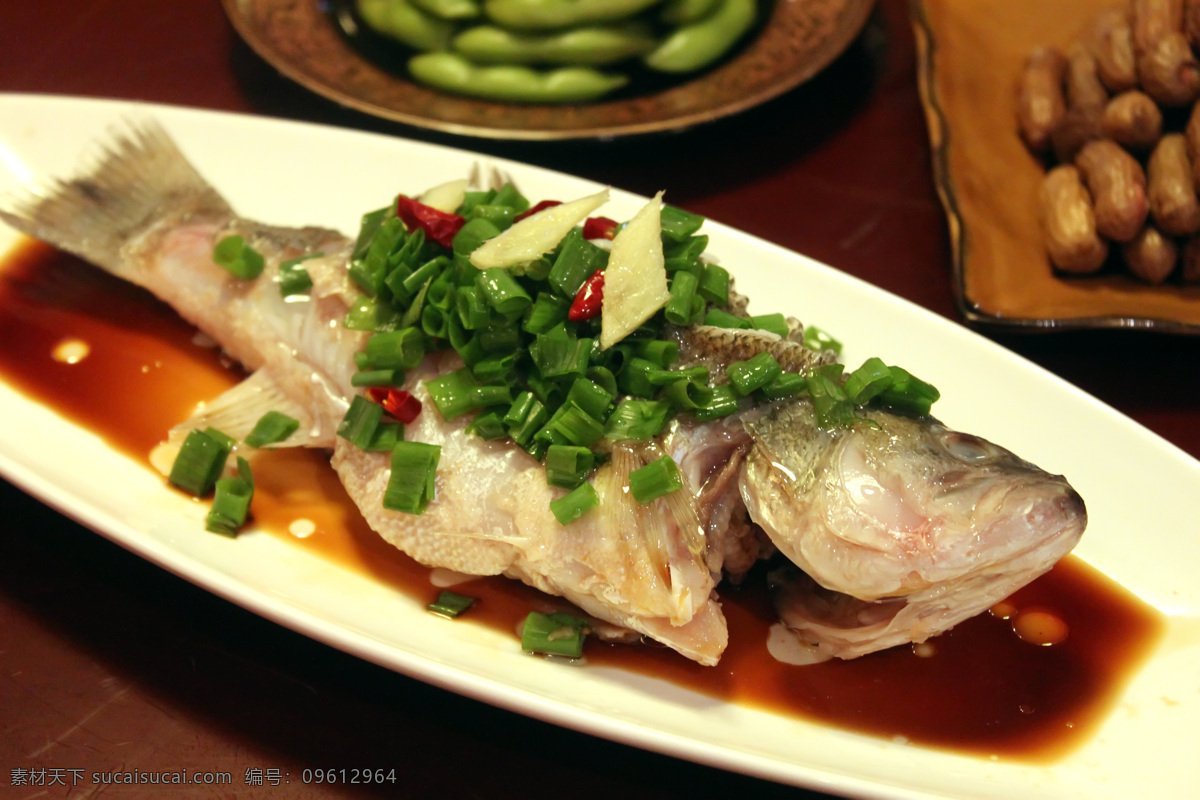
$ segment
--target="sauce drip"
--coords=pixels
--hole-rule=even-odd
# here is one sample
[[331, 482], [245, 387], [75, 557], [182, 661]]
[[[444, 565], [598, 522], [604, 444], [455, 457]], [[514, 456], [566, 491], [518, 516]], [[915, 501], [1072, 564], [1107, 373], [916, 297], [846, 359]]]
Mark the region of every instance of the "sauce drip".
[[[895, 648], [851, 661], [793, 667], [772, 660], [764, 644], [774, 617], [762, 580], [749, 579], [740, 587], [721, 587], [731, 635], [729, 648], [718, 667], [701, 667], [659, 645], [627, 646], [588, 642], [586, 661], [656, 676], [714, 697], [889, 739], [983, 755], [1041, 762], [1059, 757], [1084, 741], [1108, 712], [1122, 684], [1149, 651], [1162, 628], [1162, 616], [1077, 559], [1069, 556], [1047, 574], [993, 609], [922, 645]], [[27, 243], [16, 249], [0, 271], [0, 379], [96, 433], [117, 449], [142, 462], [170, 427], [189, 416], [198, 401], [212, 398], [244, 377], [168, 307], [144, 292], [43, 244]], [[437, 596], [429, 571], [389, 546], [368, 528], [349, 500], [322, 452], [274, 451], [256, 456], [253, 528], [241, 535], [275, 535], [425, 601]], [[528, 611], [561, 607], [560, 602], [513, 581], [487, 577], [456, 586], [454, 590], [480, 599], [457, 624], [481, 624], [512, 632]]]

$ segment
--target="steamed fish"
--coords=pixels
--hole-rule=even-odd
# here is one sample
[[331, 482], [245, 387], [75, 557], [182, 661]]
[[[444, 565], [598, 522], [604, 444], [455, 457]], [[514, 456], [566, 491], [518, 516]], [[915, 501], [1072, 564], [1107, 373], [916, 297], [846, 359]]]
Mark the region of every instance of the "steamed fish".
[[[837, 425], [827, 424], [811, 393], [792, 389], [757, 404], [727, 389], [727, 371], [764, 354], [798, 386], [835, 360], [831, 352], [808, 347], [790, 333], [685, 323], [662, 325], [662, 339], [679, 353], [677, 368], [705, 378], [676, 394], [679, 403], [707, 402], [713, 391], [732, 403], [719, 414], [682, 413], [645, 435], [614, 435], [611, 425], [584, 447], [575, 447], [563, 421], [539, 445], [517, 437], [512, 425], [486, 436], [478, 414], [449, 414], [430, 388], [444, 378], [479, 371], [469, 348], [432, 348], [405, 366], [401, 388], [423, 410], [404, 426], [403, 439], [438, 447], [437, 470], [418, 514], [397, 510], [386, 501], [399, 468], [392, 452], [361, 447], [342, 434], [349, 409], [368, 394], [359, 384], [375, 332], [346, 321], [376, 314], [383, 332], [406, 323], [365, 302], [361, 280], [351, 279], [363, 243], [322, 228], [283, 229], [241, 219], [199, 175], [160, 128], [148, 123], [114, 140], [93, 170], [0, 209], [7, 223], [149, 290], [210, 336], [251, 373], [248, 379], [180, 424], [154, 461], [165, 471], [188, 431], [213, 427], [242, 441], [265, 411], [283, 412], [301, 424], [281, 445], [326, 448], [345, 488], [375, 532], [419, 562], [468, 574], [508, 576], [570, 601], [595, 619], [655, 640], [702, 664], [717, 664], [729, 638], [717, 591], [721, 579], [743, 580], [757, 563], [773, 558], [781, 636], [815, 657], [850, 657], [933, 635], [984, 609], [1044, 572], [1076, 544], [1087, 521], [1082, 501], [1066, 482], [989, 443], [947, 430], [924, 413], [904, 414], [872, 404]], [[565, 525], [551, 508], [568, 490], [550, 483], [542, 459], [552, 445], [594, 453], [598, 466], [585, 472], [591, 507]], [[214, 247], [235, 237], [262, 260], [260, 275], [240, 278], [214, 263]], [[464, 196], [460, 188], [418, 207], [431, 235]], [[666, 463], [673, 487], [642, 499], [634, 477]], [[300, 259], [312, 288], [285, 296], [279, 284]], [[521, 278], [536, 273], [537, 256], [513, 269], [491, 268]], [[584, 351], [602, 349], [573, 334], [562, 340]], [[415, 305], [431, 292], [431, 280], [414, 287]], [[504, 365], [529, 356], [512, 345]], [[745, 316], [735, 295], [727, 316]], [[646, 320], [622, 322], [632, 332]], [[463, 299], [463, 319], [475, 308]]]

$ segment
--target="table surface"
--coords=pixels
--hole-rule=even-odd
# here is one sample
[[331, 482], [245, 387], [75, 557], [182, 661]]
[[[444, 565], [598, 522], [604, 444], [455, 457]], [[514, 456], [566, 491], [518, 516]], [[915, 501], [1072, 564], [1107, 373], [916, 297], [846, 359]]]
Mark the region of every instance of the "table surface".
[[[388, 792], [408, 797], [526, 797], [529, 776], [566, 788], [573, 798], [798, 797], [807, 793], [565, 731], [438, 690], [336, 651], [250, 614], [154, 567], [0, 481], [0, 768], [227, 770], [249, 796], [272, 796], [271, 789], [244, 790], [245, 770], [395, 765], [403, 781]], [[217, 0], [41, 0], [6, 4], [0, 53], [0, 91], [126, 98], [335, 124], [457, 146], [553, 168], [646, 195], [668, 186], [674, 203], [839, 268], [956, 321], [946, 220], [935, 193], [927, 133], [917, 88], [914, 41], [904, 0], [882, 0], [867, 28], [846, 53], [815, 79], [783, 97], [740, 115], [684, 132], [602, 142], [524, 143], [450, 137], [374, 119], [336, 106], [281, 78], [236, 37]], [[1200, 415], [1192, 398], [1200, 355], [1193, 341], [1134, 331], [992, 337], [1100, 398], [1186, 450], [1200, 457]]]

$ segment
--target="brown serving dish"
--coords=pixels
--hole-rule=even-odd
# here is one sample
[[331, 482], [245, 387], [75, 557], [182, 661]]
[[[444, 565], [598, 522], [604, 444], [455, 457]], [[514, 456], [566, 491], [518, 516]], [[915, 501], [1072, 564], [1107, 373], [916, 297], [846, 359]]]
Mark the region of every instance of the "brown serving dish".
[[226, 11], [239, 34], [258, 54], [288, 78], [347, 107], [414, 126], [456, 134], [494, 138], [537, 140], [607, 137], [687, 128], [739, 112], [778, 96], [812, 77], [848, 47], [865, 25], [874, 6], [873, 0], [780, 0], [770, 3], [770, 16], [760, 33], [729, 61], [686, 82], [650, 94], [581, 105], [513, 105], [451, 96], [424, 88], [367, 59], [349, 43], [328, 14], [329, 3], [318, 0], [222, 0]]
[[1172, 281], [1152, 287], [1116, 270], [1093, 276], [1065, 277], [1054, 274], [1042, 244], [1035, 198], [1044, 167], [1023, 145], [1016, 126], [1016, 83], [1026, 56], [1037, 45], [1066, 47], [1101, 10], [1122, 5], [1125, 0], [980, 0], [953, 2], [912, 0], [912, 14], [918, 42], [920, 86], [928, 120], [938, 190], [947, 213], [953, 250], [955, 288], [960, 310], [969, 322], [1012, 330], [1045, 331], [1087, 328], [1134, 328], [1200, 335], [1200, 286], [1184, 286]]

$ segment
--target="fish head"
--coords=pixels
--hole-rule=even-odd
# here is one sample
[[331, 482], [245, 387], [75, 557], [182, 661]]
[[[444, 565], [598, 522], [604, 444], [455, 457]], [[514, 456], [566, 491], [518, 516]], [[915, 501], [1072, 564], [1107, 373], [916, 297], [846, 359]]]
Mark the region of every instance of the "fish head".
[[[810, 402], [802, 401], [773, 406], [745, 422], [754, 441], [740, 485], [749, 513], [783, 555], [822, 591], [819, 604], [813, 592], [790, 592], [788, 613], [793, 617], [820, 618], [821, 624], [845, 630], [860, 628], [864, 642], [886, 628], [892, 628], [884, 640], [919, 641], [985, 609], [1049, 569], [1076, 545], [1087, 523], [1084, 501], [1062, 476], [1049, 474], [1005, 449], [979, 437], [949, 429], [933, 420], [873, 411], [849, 427], [827, 431], [818, 425]], [[799, 600], [813, 601], [798, 611]]]

